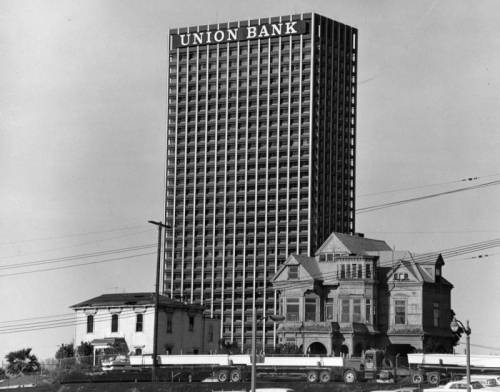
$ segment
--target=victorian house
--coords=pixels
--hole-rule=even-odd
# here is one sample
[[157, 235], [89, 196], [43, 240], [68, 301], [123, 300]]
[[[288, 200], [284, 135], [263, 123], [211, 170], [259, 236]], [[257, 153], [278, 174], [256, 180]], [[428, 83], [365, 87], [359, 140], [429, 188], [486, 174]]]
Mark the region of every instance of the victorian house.
[[443, 257], [438, 254], [413, 255], [406, 251], [394, 251], [384, 241], [365, 238], [359, 235], [332, 233], [312, 257], [301, 255], [290, 255], [272, 279], [272, 283], [280, 298], [280, 312], [287, 319], [278, 326], [278, 343], [300, 346], [304, 353], [314, 354], [359, 356], [365, 350], [371, 348], [382, 348], [395, 353], [405, 353], [413, 350], [452, 352], [454, 337], [449, 328], [452, 315], [450, 305], [452, 284], [442, 277]]

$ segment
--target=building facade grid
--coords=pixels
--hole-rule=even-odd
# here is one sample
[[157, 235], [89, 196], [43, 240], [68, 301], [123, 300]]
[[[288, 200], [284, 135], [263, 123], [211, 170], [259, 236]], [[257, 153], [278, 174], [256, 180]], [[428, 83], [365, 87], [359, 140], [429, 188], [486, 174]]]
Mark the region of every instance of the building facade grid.
[[[354, 233], [354, 193], [357, 30], [314, 13], [175, 29], [170, 31], [171, 36], [300, 20], [307, 22], [307, 32], [266, 38], [170, 48], [169, 55], [167, 145], [165, 221], [172, 229], [166, 232], [163, 294], [185, 301], [205, 305], [211, 316], [222, 318], [221, 338], [236, 342], [243, 348], [251, 335], [251, 322], [254, 310], [260, 316], [277, 312], [277, 297], [268, 282], [290, 253], [312, 254], [332, 231]], [[272, 323], [263, 323], [259, 338], [266, 344], [274, 342], [275, 332]]]

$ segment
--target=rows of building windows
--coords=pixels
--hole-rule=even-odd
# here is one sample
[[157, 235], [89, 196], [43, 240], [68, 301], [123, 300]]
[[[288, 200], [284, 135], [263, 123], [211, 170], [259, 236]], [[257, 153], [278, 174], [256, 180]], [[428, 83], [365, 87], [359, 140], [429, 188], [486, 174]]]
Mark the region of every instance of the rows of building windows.
[[[360, 297], [347, 297], [338, 299], [338, 306], [336, 307], [334, 298], [328, 298], [323, 302], [324, 309], [322, 313], [320, 307], [321, 303], [319, 297], [306, 297], [300, 298], [288, 298], [284, 299], [285, 311], [287, 321], [298, 321], [302, 319], [307, 322], [330, 321], [337, 321], [343, 323], [351, 322], [366, 323], [372, 323], [375, 313], [375, 305], [373, 299]], [[301, 308], [302, 306], [303, 318], [301, 318]]]
[[[143, 332], [144, 326], [144, 315], [141, 313], [137, 313], [135, 319], [135, 332]], [[119, 314], [111, 314], [110, 325], [110, 333], [114, 333], [118, 332], [119, 324]], [[86, 324], [86, 332], [90, 334], [90, 333], [94, 333], [95, 323], [94, 315], [87, 315]]]

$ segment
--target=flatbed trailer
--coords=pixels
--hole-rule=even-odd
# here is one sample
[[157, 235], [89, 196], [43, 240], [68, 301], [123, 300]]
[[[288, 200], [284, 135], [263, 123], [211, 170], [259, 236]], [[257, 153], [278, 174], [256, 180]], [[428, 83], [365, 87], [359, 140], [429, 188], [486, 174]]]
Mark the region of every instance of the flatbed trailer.
[[[270, 356], [263, 357], [259, 356], [256, 365], [256, 374], [258, 378], [269, 377], [286, 377], [301, 378], [310, 382], [319, 381], [325, 383], [331, 380], [344, 377], [344, 358], [338, 357]], [[249, 378], [251, 370], [251, 355], [159, 355], [158, 362], [160, 368], [181, 372], [191, 371], [194, 378], [197, 373], [210, 373], [220, 382], [239, 382]], [[152, 366], [152, 357], [145, 355], [140, 356], [129, 356], [130, 367], [141, 367]]]
[[[443, 380], [452, 380], [463, 377], [466, 372], [466, 355], [456, 354], [444, 354], [432, 353], [430, 354], [417, 353], [413, 354], [408, 354], [408, 361], [412, 375], [412, 383], [421, 383], [426, 381], [437, 386]], [[500, 356], [486, 355], [470, 355], [470, 368], [472, 374], [500, 374]]]

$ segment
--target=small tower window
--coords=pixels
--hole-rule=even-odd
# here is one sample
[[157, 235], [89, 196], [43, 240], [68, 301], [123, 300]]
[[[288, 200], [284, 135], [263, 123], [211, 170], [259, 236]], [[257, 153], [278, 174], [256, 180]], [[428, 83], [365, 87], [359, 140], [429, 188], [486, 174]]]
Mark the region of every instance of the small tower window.
[[294, 280], [298, 279], [298, 265], [290, 265], [288, 268], [288, 279], [290, 280]]

